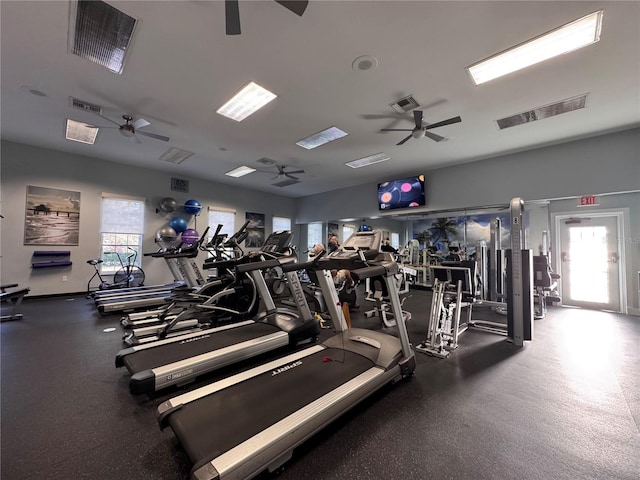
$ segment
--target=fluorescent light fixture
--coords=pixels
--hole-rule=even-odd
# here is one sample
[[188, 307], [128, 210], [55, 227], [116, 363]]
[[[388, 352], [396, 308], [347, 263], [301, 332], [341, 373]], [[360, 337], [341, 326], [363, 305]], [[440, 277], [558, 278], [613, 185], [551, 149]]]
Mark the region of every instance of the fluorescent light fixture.
[[66, 139], [79, 142], [93, 145], [100, 128], [88, 126], [87, 124], [69, 119], [66, 119], [66, 124], [65, 135]]
[[240, 167], [225, 173], [225, 175], [238, 178], [256, 171], [256, 169], [250, 167], [244, 166], [240, 166]]
[[188, 151], [178, 148], [173, 147], [165, 151], [158, 159], [162, 161], [165, 161], [176, 164], [180, 164], [188, 158], [193, 155], [193, 152]]
[[599, 41], [601, 29], [603, 9], [595, 12], [556, 29], [475, 64], [467, 68], [477, 86], [478, 85], [565, 53], [573, 51]]
[[320, 146], [346, 136], [348, 135], [347, 133], [334, 126], [332, 126], [320, 132], [314, 134], [308, 137], [297, 142], [296, 145], [304, 148], [309, 150]]
[[373, 164], [389, 160], [391, 158], [383, 152], [365, 157], [352, 161], [345, 163], [345, 165], [354, 168], [359, 168]]
[[255, 112], [277, 97], [276, 95], [253, 82], [250, 82], [230, 100], [217, 110], [217, 113], [239, 122]]

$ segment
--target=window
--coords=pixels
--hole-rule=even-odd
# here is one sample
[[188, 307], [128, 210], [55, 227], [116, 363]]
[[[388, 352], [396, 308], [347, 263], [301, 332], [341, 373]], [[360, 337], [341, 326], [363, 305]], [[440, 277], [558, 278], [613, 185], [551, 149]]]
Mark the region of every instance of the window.
[[291, 220], [290, 218], [274, 216], [272, 222], [272, 232], [281, 231], [291, 231]]
[[[209, 207], [208, 212], [208, 224], [209, 228], [207, 242], [210, 242], [216, 232], [218, 225], [222, 223], [222, 227], [218, 235], [225, 235], [230, 238], [235, 232], [235, 218], [236, 214], [235, 210], [220, 208], [215, 208]], [[230, 257], [232, 258], [233, 248], [229, 248], [224, 251]], [[209, 256], [213, 255], [210, 251]]]
[[352, 235], [355, 233], [355, 227], [351, 225], [343, 225], [342, 230], [342, 238], [339, 239], [341, 245], [344, 241], [345, 241]]
[[394, 248], [399, 249], [400, 247], [399, 233], [391, 233], [390, 243]]
[[113, 273], [129, 262], [137, 266], [141, 266], [142, 252], [142, 241], [144, 230], [144, 199], [130, 198], [107, 194], [103, 194], [101, 206], [101, 257], [103, 261], [101, 265], [101, 271], [105, 273]]
[[307, 229], [307, 237], [308, 249], [312, 248], [316, 244], [323, 243], [322, 223], [309, 223]]
[[221, 224], [223, 225], [219, 233], [231, 237], [235, 232], [235, 217], [236, 213], [235, 210], [209, 207], [208, 212], [208, 221], [209, 231], [207, 240], [210, 241], [216, 231], [218, 225]]

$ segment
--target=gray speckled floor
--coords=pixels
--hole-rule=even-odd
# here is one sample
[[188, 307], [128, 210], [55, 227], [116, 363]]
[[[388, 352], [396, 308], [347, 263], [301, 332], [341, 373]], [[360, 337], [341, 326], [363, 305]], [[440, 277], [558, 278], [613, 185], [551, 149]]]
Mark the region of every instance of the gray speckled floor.
[[[638, 479], [640, 475], [640, 318], [560, 307], [550, 309], [546, 318], [535, 322], [535, 340], [520, 350], [505, 342], [503, 337], [470, 330], [460, 338], [460, 348], [444, 360], [417, 354], [418, 365], [414, 378], [382, 390], [301, 446], [277, 477], [282, 480], [315, 479], [368, 480], [374, 478], [403, 479]], [[154, 397], [129, 395], [127, 372], [114, 367], [114, 356], [121, 347], [118, 316], [99, 317], [90, 301], [81, 296], [71, 298], [33, 299], [22, 303], [23, 321], [1, 323], [1, 475], [3, 479], [47, 478], [52, 479], [187, 479], [191, 465], [170, 431], [159, 431], [154, 414], [158, 403], [177, 394], [175, 390]], [[408, 326], [413, 344], [419, 343], [425, 334], [430, 298], [428, 291], [414, 290], [404, 306], [414, 315]], [[378, 320], [361, 317], [368, 303], [362, 302], [361, 312], [352, 314], [353, 325], [380, 329]], [[198, 387], [229, 370], [191, 386]], [[474, 317], [491, 315], [476, 308]], [[115, 332], [102, 332], [106, 327], [116, 327]]]

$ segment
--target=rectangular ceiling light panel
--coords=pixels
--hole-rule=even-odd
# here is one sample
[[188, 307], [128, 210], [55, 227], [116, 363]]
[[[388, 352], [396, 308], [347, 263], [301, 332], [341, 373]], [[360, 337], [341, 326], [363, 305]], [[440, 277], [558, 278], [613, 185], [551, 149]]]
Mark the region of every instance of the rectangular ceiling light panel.
[[558, 56], [598, 42], [600, 38], [603, 10], [600, 10], [556, 29], [473, 65], [467, 68], [477, 86], [483, 83]]
[[332, 126], [320, 132], [314, 134], [308, 137], [297, 142], [296, 145], [304, 148], [310, 150], [348, 135], [347, 133], [334, 126]]
[[253, 82], [250, 82], [230, 100], [217, 110], [217, 113], [239, 122], [243, 120], [270, 102], [278, 96]]
[[137, 20], [104, 2], [96, 0], [80, 0], [71, 3], [69, 37], [69, 52], [98, 64], [117, 74], [122, 74]]
[[256, 169], [249, 167], [245, 166], [241, 166], [237, 168], [232, 170], [225, 173], [225, 175], [238, 178], [256, 171]]
[[95, 127], [89, 127], [87, 124], [69, 119], [66, 120], [65, 137], [66, 139], [79, 142], [93, 145], [97, 136], [99, 129]]
[[383, 153], [379, 153], [372, 155], [359, 159], [345, 163], [345, 165], [355, 169], [389, 160], [390, 158], [389, 156]]
[[564, 100], [540, 107], [524, 112], [497, 120], [498, 125], [501, 130], [507, 128], [555, 116], [580, 109], [585, 108], [588, 94], [586, 94], [564, 99]]

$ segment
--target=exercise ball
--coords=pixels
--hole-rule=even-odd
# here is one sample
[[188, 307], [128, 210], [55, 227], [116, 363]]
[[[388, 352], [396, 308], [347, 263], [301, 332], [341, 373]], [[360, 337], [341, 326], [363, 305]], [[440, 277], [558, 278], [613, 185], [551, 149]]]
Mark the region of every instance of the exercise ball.
[[190, 199], [185, 202], [184, 207], [185, 212], [190, 215], [199, 215], [202, 209], [202, 205], [196, 200], [194, 199]]
[[189, 246], [198, 241], [200, 237], [200, 235], [196, 230], [192, 229], [187, 229], [182, 233], [181, 237], [183, 244]]
[[166, 197], [161, 200], [159, 210], [163, 212], [164, 213], [171, 213], [175, 211], [177, 207], [177, 203], [175, 199], [170, 197]]
[[188, 227], [188, 223], [187, 222], [184, 218], [180, 217], [173, 217], [168, 223], [169, 227], [173, 228], [177, 233], [181, 233], [185, 231]]
[[177, 234], [176, 230], [168, 225], [164, 225], [156, 231], [156, 240], [164, 242], [170, 242], [177, 239], [178, 234]]

